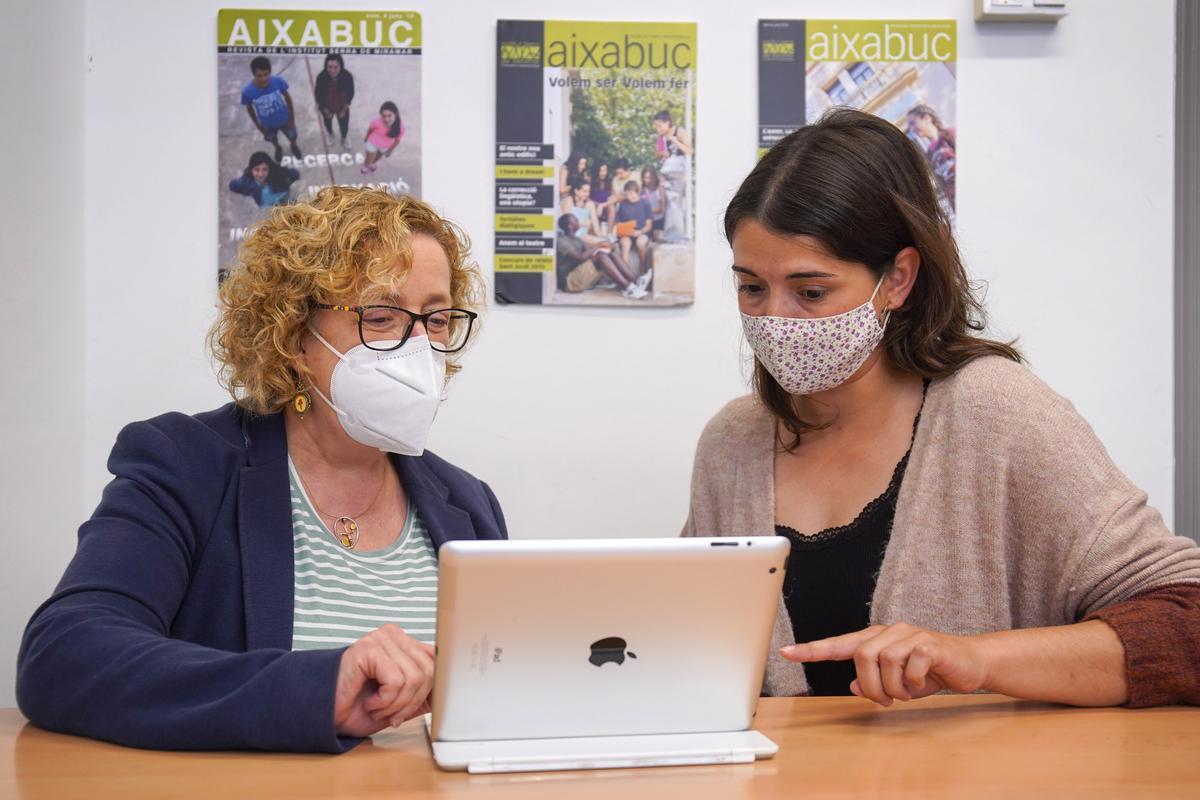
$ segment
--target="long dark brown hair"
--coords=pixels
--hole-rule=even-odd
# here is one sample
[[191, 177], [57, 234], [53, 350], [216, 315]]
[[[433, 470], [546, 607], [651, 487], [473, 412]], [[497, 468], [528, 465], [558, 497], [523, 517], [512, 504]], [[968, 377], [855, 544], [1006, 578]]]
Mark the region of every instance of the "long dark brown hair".
[[380, 108], [380, 116], [385, 111], [390, 111], [395, 115], [395, 119], [387, 133], [388, 137], [394, 139], [400, 136], [402, 122], [399, 110], [395, 103], [391, 101], [385, 101]]
[[[1019, 362], [1023, 359], [1013, 344], [982, 338], [986, 318], [965, 271], [946, 215], [939, 205], [926, 159], [904, 133], [879, 117], [849, 109], [833, 109], [814, 124], [793, 132], [771, 148], [744, 180], [726, 210], [723, 227], [730, 244], [740, 223], [753, 219], [778, 236], [813, 236], [837, 259], [863, 264], [879, 278], [893, 266], [895, 256], [905, 247], [914, 247], [922, 262], [908, 300], [891, 314], [883, 340], [885, 355], [896, 367], [928, 379], [947, 377], [975, 358], [994, 354]], [[798, 446], [801, 435], [818, 427], [801, 418], [797, 402], [756, 359], [753, 382], [756, 393], [795, 438], [779, 442], [789, 451]]]

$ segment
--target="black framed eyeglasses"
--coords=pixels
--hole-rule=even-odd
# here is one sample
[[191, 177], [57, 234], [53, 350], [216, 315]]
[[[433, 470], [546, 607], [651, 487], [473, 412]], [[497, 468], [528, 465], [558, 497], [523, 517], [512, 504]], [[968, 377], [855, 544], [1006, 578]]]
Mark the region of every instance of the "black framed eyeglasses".
[[455, 352], [463, 348], [468, 340], [473, 323], [478, 317], [477, 313], [465, 309], [449, 308], [420, 313], [389, 305], [370, 305], [356, 306], [315, 303], [311, 306], [319, 309], [352, 312], [357, 314], [360, 341], [369, 349], [386, 352], [398, 349], [406, 343], [418, 322], [423, 324], [433, 350], [445, 353]]

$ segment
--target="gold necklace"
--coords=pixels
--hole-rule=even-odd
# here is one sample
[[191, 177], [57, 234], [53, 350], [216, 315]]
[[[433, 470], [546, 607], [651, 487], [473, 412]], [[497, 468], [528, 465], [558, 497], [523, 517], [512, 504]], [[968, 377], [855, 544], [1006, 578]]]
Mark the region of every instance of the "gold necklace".
[[[314, 508], [321, 515], [334, 520], [332, 526], [331, 531], [340, 544], [347, 549], [354, 549], [360, 539], [361, 529], [356, 518], [368, 513], [381, 495], [383, 487], [386, 482], [387, 473], [385, 469], [375, 494], [368, 506], [356, 514], [345, 514], [335, 515], [320, 509], [316, 504], [314, 494], [306, 488], [302, 476], [299, 480], [306, 490]], [[299, 470], [297, 469], [297, 475], [299, 478]]]

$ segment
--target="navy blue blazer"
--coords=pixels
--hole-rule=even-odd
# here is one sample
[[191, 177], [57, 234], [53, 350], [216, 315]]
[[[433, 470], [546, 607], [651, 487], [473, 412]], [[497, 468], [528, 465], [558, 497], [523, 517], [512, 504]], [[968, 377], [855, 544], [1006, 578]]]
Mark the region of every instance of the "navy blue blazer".
[[[294, 589], [293, 538], [283, 415], [250, 416], [231, 404], [195, 417], [174, 413], [129, 425], [121, 431], [107, 464], [113, 477], [92, 517], [80, 527], [77, 551], [52, 596], [35, 612], [25, 632], [18, 657], [17, 700], [21, 711], [38, 727], [141, 747], [168, 749], [258, 749], [278, 751], [343, 752], [358, 741], [336, 736], [333, 724], [334, 688], [342, 650], [291, 651]], [[419, 457], [392, 457], [411, 501], [419, 510], [436, 548], [453, 539], [507, 539], [501, 508], [487, 485], [429, 452]]]

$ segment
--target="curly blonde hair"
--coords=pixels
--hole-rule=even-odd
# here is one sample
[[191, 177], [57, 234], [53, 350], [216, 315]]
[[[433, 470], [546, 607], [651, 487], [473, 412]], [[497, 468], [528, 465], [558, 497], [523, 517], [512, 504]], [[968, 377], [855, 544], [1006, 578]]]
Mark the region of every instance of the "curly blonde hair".
[[[420, 201], [407, 196], [395, 197], [383, 190], [334, 186], [322, 189], [311, 201], [281, 206], [249, 230], [239, 252], [238, 260], [219, 288], [220, 315], [209, 334], [209, 345], [219, 368], [219, 380], [240, 406], [256, 414], [280, 412], [296, 394], [298, 380], [309, 372], [300, 362], [300, 347], [313, 302], [336, 303], [368, 294], [382, 296], [396, 294], [406, 281], [411, 266], [413, 234], [427, 234], [438, 242], [449, 260], [452, 306], [475, 310], [483, 305], [484, 285], [478, 266], [469, 259], [470, 242], [463, 230]], [[447, 360], [447, 375], [460, 370], [454, 353]], [[392, 269], [399, 259], [401, 270]]]

